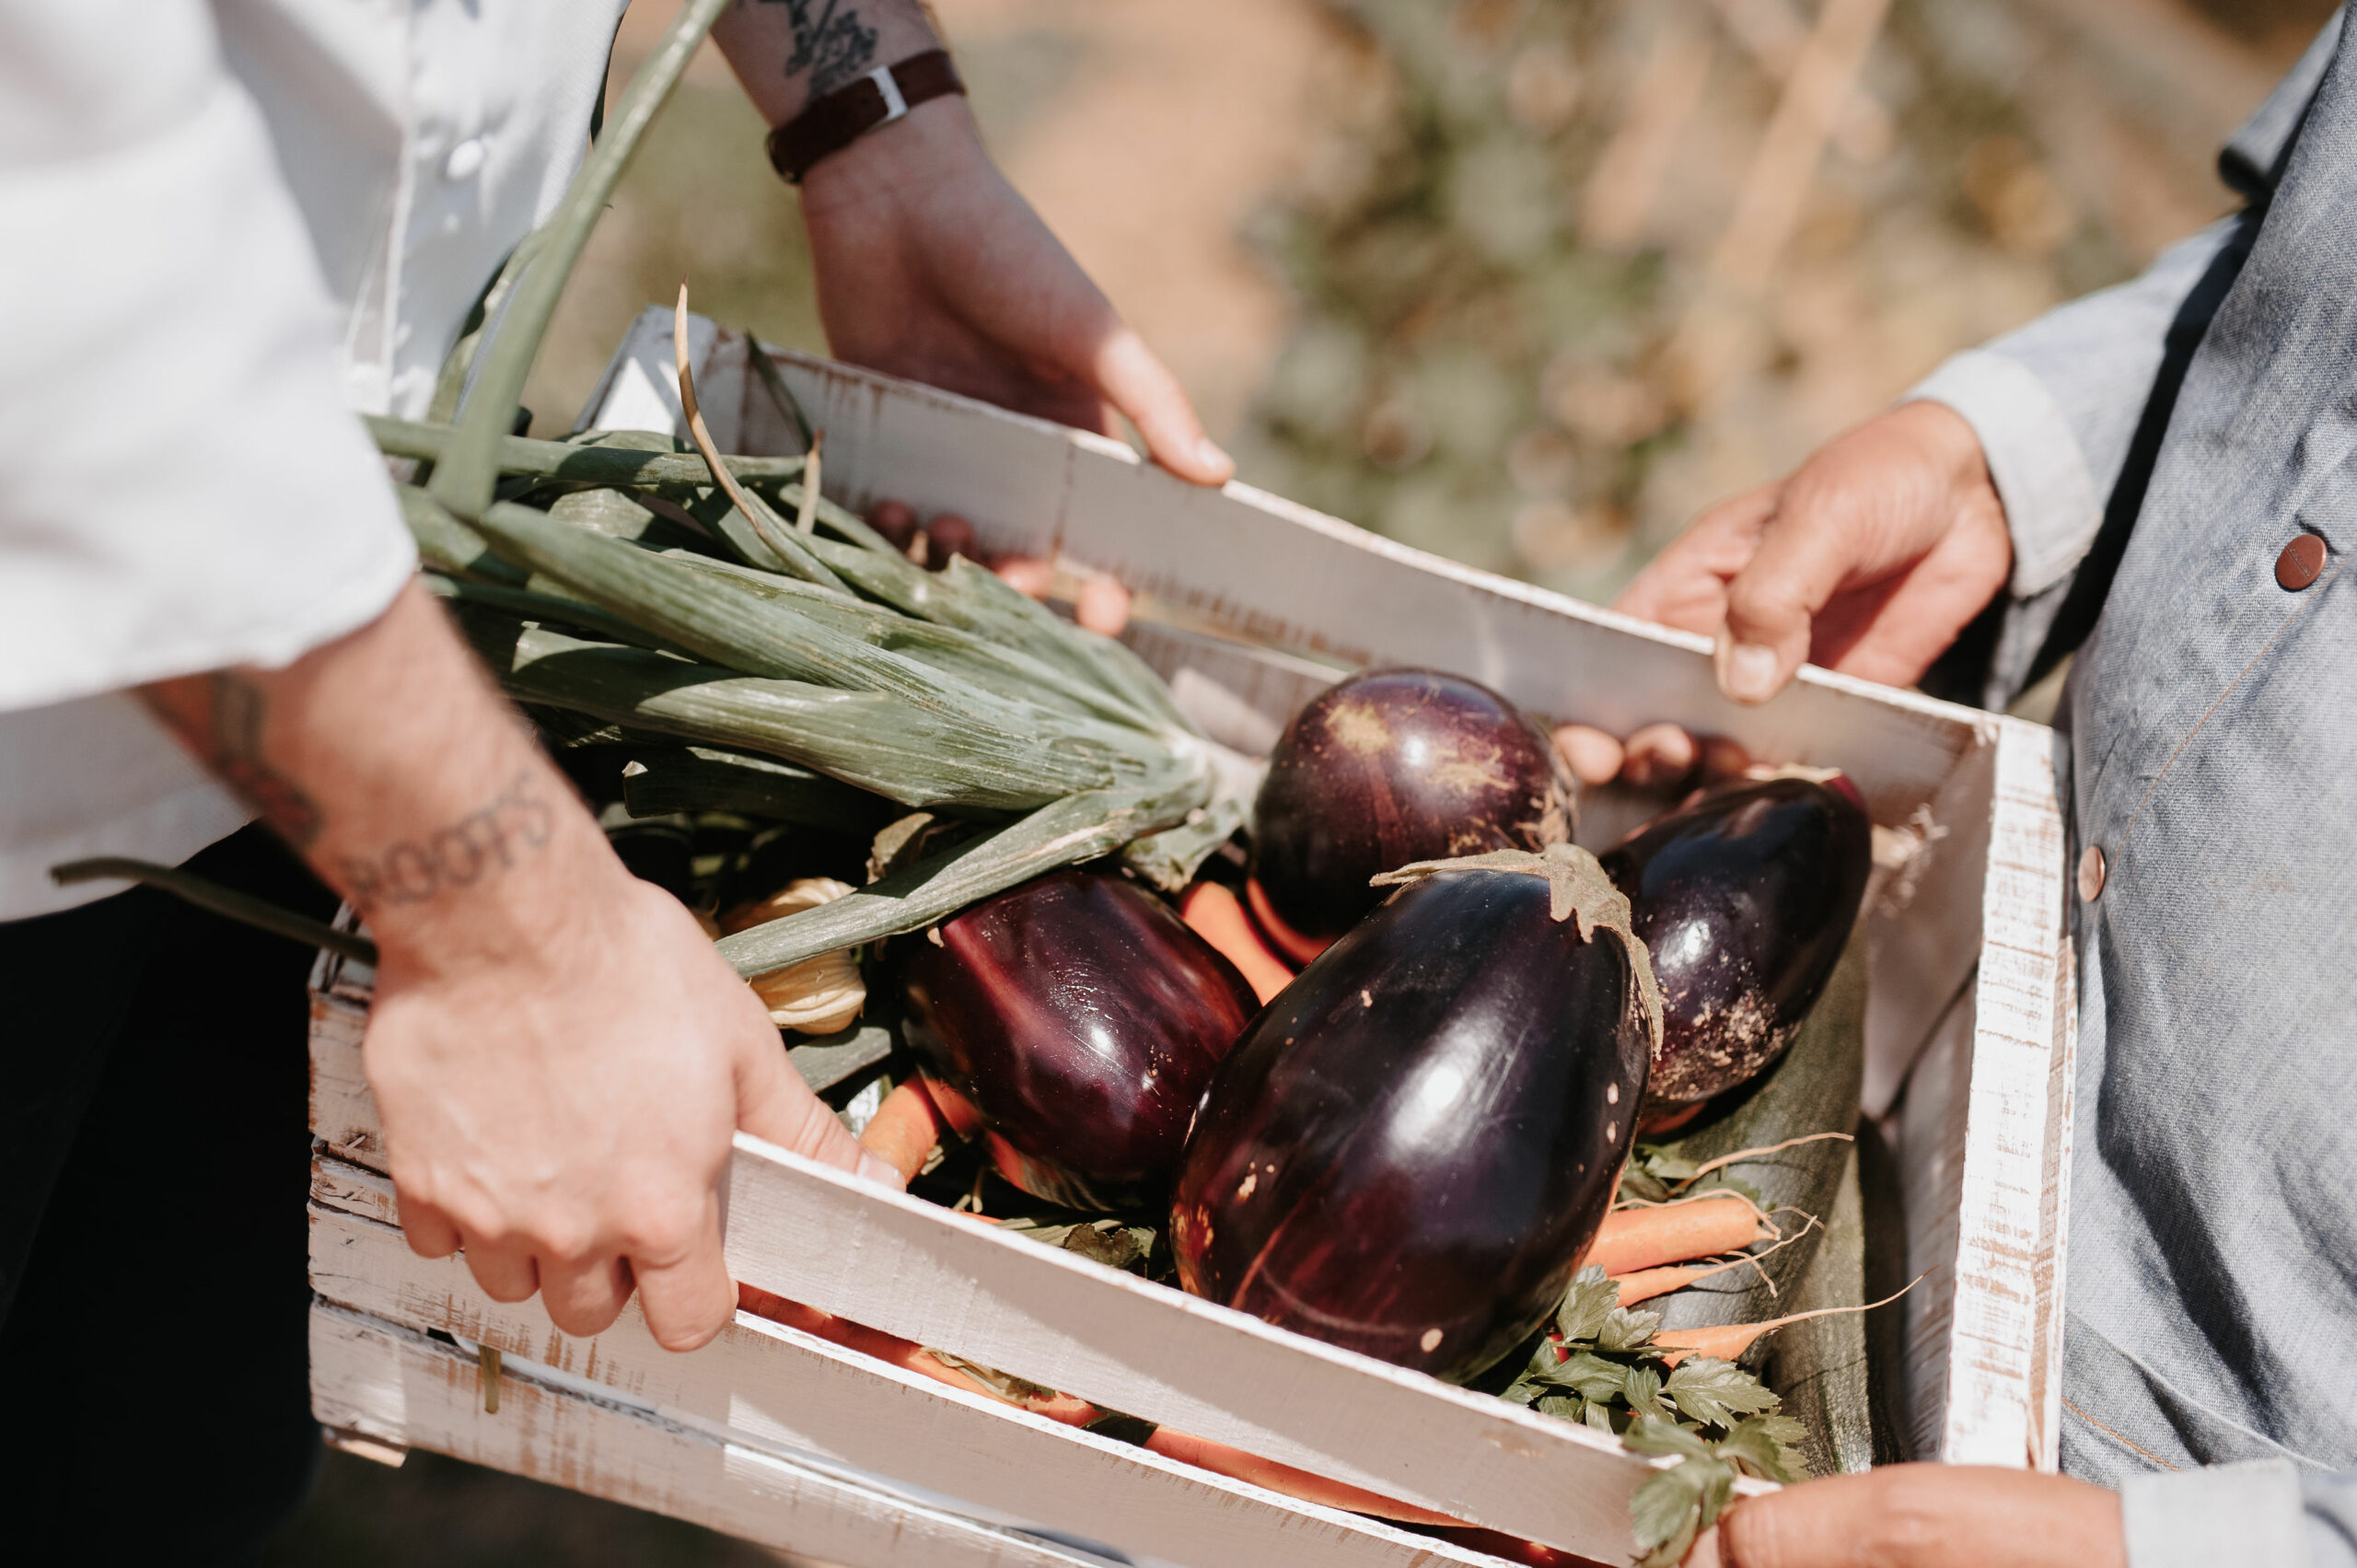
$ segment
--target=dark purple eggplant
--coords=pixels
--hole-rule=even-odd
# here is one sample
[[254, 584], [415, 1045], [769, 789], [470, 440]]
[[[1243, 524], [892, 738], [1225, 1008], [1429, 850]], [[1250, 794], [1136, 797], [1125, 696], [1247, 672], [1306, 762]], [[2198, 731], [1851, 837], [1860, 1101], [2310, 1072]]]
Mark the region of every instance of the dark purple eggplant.
[[981, 902], [938, 927], [939, 939], [905, 939], [906, 1035], [930, 1078], [950, 1089], [944, 1110], [962, 1132], [981, 1134], [995, 1168], [1028, 1193], [1073, 1207], [1105, 1211], [1159, 1202], [1181, 1156], [1189, 1125], [1213, 1072], [1260, 1005], [1242, 975], [1159, 900], [1114, 876], [1067, 870], [1042, 877]]
[[1829, 784], [1794, 776], [1723, 788], [1654, 821], [1601, 857], [1604, 867], [1631, 902], [1634, 929], [1648, 947], [1663, 996], [1666, 1027], [1649, 1092], [1647, 1120], [1659, 1120], [1749, 1080], [1782, 1055], [1830, 977], [1858, 914], [1871, 865], [1871, 825], [1853, 785], [1837, 774]]
[[1642, 951], [1627, 935], [1626, 904], [1581, 850], [1558, 844], [1545, 855], [1483, 856], [1538, 869], [1437, 869], [1403, 888], [1308, 966], [1263, 1012], [1213, 1078], [1178, 1181], [1170, 1233], [1181, 1283], [1190, 1292], [1338, 1345], [1457, 1381], [1476, 1376], [1522, 1342], [1553, 1311], [1611, 1203], [1645, 1084], [1654, 1031]]
[[1475, 682], [1429, 670], [1387, 670], [1346, 679], [1325, 691], [1295, 718], [1277, 745], [1255, 806], [1251, 903], [1271, 935], [1299, 963], [1352, 926], [1381, 900], [1370, 878], [1411, 863], [1512, 848], [1536, 852], [1572, 836], [1574, 784], [1546, 734], [1499, 694]]

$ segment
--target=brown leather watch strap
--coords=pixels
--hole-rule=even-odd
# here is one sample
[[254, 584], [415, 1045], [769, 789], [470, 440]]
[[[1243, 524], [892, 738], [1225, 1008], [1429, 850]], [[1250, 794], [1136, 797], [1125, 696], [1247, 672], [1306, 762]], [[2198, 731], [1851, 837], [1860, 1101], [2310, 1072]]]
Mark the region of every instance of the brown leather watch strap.
[[935, 49], [870, 73], [809, 104], [797, 117], [772, 130], [765, 144], [772, 167], [789, 182], [798, 183], [812, 166], [921, 103], [949, 94], [963, 94], [966, 90], [946, 51]]

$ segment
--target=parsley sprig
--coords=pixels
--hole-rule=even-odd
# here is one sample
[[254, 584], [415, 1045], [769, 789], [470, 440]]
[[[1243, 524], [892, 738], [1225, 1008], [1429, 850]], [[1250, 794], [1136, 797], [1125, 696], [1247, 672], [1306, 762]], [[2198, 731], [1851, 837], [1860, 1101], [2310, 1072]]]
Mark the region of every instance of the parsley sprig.
[[1804, 1466], [1794, 1446], [1805, 1435], [1800, 1422], [1779, 1413], [1781, 1400], [1753, 1375], [1724, 1360], [1689, 1354], [1670, 1364], [1674, 1350], [1655, 1343], [1661, 1314], [1619, 1307], [1619, 1288], [1598, 1267], [1581, 1269], [1527, 1366], [1500, 1397], [1539, 1411], [1618, 1435], [1633, 1453], [1678, 1456], [1679, 1463], [1655, 1471], [1637, 1490], [1630, 1505], [1642, 1568], [1671, 1568], [1725, 1507], [1739, 1472], [1791, 1483]]

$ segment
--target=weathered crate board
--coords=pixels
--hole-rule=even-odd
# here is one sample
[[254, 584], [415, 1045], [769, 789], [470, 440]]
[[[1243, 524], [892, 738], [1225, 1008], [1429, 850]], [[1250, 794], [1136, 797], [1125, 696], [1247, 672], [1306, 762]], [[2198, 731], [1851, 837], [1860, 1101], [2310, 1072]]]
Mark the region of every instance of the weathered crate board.
[[393, 1226], [390, 1185], [380, 1175], [323, 1157], [315, 1170], [311, 1219], [313, 1286], [323, 1301], [396, 1325], [443, 1331], [503, 1352], [502, 1417], [510, 1412], [505, 1382], [521, 1377], [576, 1397], [588, 1391], [654, 1420], [806, 1467], [820, 1463], [873, 1489], [906, 1495], [910, 1480], [923, 1482], [929, 1504], [970, 1517], [974, 1500], [987, 1500], [1001, 1522], [1039, 1520], [1124, 1551], [1189, 1562], [1409, 1567], [1424, 1562], [1485, 1563], [1492, 1560], [1354, 1516], [1307, 1505], [905, 1373], [826, 1342], [745, 1313], [702, 1353], [678, 1355], [656, 1345], [633, 1305], [615, 1326], [591, 1342], [573, 1340], [556, 1330], [537, 1301], [500, 1305], [482, 1294], [460, 1259], [417, 1260]]
[[[1844, 767], [1860, 784], [1878, 824], [1928, 823], [1931, 842], [1870, 916], [1869, 1102], [1896, 1133], [1910, 1229], [1908, 1272], [1931, 1272], [1908, 1301], [1905, 1406], [1916, 1452], [1957, 1461], [2053, 1466], [2073, 1025], [2050, 736], [2044, 729], [1813, 671], [1776, 703], [1739, 710], [1717, 697], [1701, 643], [1404, 549], [1242, 487], [1196, 492], [1143, 466], [1124, 447], [832, 365], [781, 355], [780, 367], [828, 439], [830, 491], [861, 506], [887, 497], [967, 515], [993, 551], [1021, 550], [1112, 573], [1149, 594], [1132, 641], [1200, 714], [1260, 744], [1341, 666], [1421, 663], [1476, 675], [1541, 714], [1624, 728], [1662, 717], [1736, 737], [1761, 757]], [[1316, 1343], [842, 1178], [742, 1138], [731, 1171], [729, 1263], [749, 1283], [1119, 1409], [1466, 1518], [1611, 1561], [1627, 1554], [1625, 1501], [1643, 1468], [1596, 1435]], [[385, 1152], [357, 1060], [368, 976], [328, 961], [315, 1003], [314, 1130], [356, 1165], [383, 1168]], [[745, 450], [783, 449], [784, 424], [745, 372], [741, 341], [699, 331], [700, 384], [719, 440]], [[650, 312], [625, 343], [600, 395], [600, 424], [660, 426], [676, 421], [667, 315]], [[463, 1270], [385, 1252], [385, 1266], [421, 1285], [369, 1307], [430, 1329], [459, 1309]], [[1043, 1469], [1073, 1485], [1100, 1458], [1092, 1440], [1057, 1428], [1039, 1434]], [[1609, 842], [1637, 807], [1607, 790], [1584, 804], [1583, 842]], [[586, 1345], [534, 1341], [550, 1368], [610, 1362], [605, 1336]], [[1380, 1543], [1352, 1537], [1333, 1561], [1386, 1562]], [[842, 1561], [896, 1564], [927, 1560], [898, 1547]], [[884, 1447], [903, 1419], [875, 1420]], [[1260, 1493], [1279, 1512], [1321, 1513]], [[910, 1399], [955, 1400], [926, 1386]]]

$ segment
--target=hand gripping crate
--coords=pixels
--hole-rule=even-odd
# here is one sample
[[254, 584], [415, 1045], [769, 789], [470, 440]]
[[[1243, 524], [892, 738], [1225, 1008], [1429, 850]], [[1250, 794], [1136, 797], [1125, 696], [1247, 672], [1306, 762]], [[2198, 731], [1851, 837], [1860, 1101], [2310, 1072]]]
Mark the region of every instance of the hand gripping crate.
[[[1736, 708], [1716, 693], [1704, 643], [1412, 551], [1238, 484], [1218, 494], [1182, 486], [1117, 444], [831, 363], [778, 355], [786, 382], [827, 438], [829, 491], [858, 508], [888, 497], [970, 517], [986, 546], [1109, 572], [1142, 593], [1132, 641], [1213, 734], [1253, 750], [1342, 668], [1371, 664], [1434, 666], [1486, 681], [1534, 714], [1622, 731], [1661, 718], [1734, 737], [1764, 759], [1844, 768], [1913, 856], [1869, 902], [1868, 1103], [1896, 1143], [1912, 1292], [1903, 1300], [1902, 1441], [1916, 1457], [2052, 1469], [2055, 1465], [2075, 1001], [2062, 920], [2063, 852], [2049, 730], [1815, 670], [1765, 708]], [[747, 1313], [706, 1349], [681, 1356], [656, 1348], [633, 1309], [592, 1340], [559, 1335], [538, 1305], [491, 1302], [460, 1260], [413, 1257], [397, 1228], [382, 1138], [359, 1065], [370, 974], [323, 956], [313, 993], [312, 1367], [317, 1413], [347, 1442], [396, 1451], [412, 1444], [668, 1514], [852, 1568], [1156, 1562], [1212, 1568], [1499, 1562], [1464, 1545], [1283, 1496], [929, 1381]], [[1097, 1403], [1468, 1521], [1608, 1562], [1629, 1557], [1628, 1499], [1646, 1467], [1606, 1436], [1326, 1345], [852, 1179], [740, 1135], [731, 1168], [726, 1229], [731, 1272], [749, 1284]], [[693, 342], [703, 403], [724, 449], [796, 449], [747, 366], [745, 343], [700, 322]], [[626, 340], [592, 406], [600, 425], [668, 428], [678, 420], [668, 312], [649, 311]], [[1635, 819], [1609, 789], [1584, 800], [1582, 842], [1607, 844]]]

